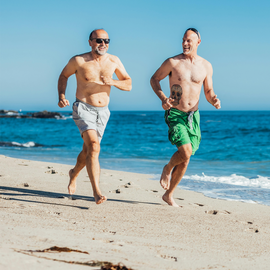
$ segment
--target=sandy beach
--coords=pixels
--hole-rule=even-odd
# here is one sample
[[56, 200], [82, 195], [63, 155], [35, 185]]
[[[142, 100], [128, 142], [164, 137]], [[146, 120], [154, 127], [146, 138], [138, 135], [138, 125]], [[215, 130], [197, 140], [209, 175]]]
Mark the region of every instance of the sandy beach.
[[[94, 203], [89, 179], [84, 169], [78, 179], [76, 193], [71, 197], [67, 192], [69, 165], [31, 161], [0, 156], [1, 169], [0, 174], [0, 269], [88, 269], [101, 269], [97, 261], [106, 261], [116, 264], [121, 263], [131, 269], [269, 269], [270, 261], [270, 206], [212, 199], [198, 193], [177, 189], [175, 196], [176, 202], [182, 207], [178, 208], [170, 207], [160, 199], [164, 193], [158, 181], [151, 180], [151, 175], [108, 170], [101, 170], [101, 188], [108, 201], [100, 205]], [[73, 249], [73, 252], [36, 252], [55, 246]], [[96, 262], [96, 266], [82, 265], [86, 262]]]

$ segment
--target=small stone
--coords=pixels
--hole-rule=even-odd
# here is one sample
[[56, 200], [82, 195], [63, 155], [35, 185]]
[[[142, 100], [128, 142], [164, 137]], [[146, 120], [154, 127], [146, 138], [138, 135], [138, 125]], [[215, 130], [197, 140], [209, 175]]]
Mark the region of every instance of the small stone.
[[119, 188], [118, 190], [117, 188], [116, 193], [120, 193], [121, 192]]
[[29, 184], [27, 183], [22, 184], [25, 186], [23, 187], [29, 187]]

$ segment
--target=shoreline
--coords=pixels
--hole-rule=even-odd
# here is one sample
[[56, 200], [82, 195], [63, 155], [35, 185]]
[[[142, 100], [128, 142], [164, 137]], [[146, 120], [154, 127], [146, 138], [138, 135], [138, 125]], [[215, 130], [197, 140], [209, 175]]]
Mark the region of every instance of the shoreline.
[[[0, 155], [1, 168], [0, 179], [0, 206], [1, 224], [0, 269], [46, 269], [86, 269], [83, 265], [68, 264], [60, 261], [78, 261], [83, 262], [92, 260], [109, 261], [116, 264], [120, 262], [133, 269], [262, 269], [268, 269], [270, 262], [270, 233], [269, 206], [208, 198], [200, 193], [178, 189], [175, 193], [175, 200], [182, 208], [169, 207], [161, 198], [164, 192], [158, 181], [149, 179], [151, 175], [108, 170], [101, 169], [100, 187], [103, 192], [109, 199], [101, 205], [96, 205], [93, 200], [89, 179], [85, 170], [79, 175], [76, 194], [72, 197], [67, 193], [68, 171], [73, 166], [56, 163], [33, 161], [7, 157]], [[27, 251], [47, 249], [53, 246], [65, 247], [90, 253], [86, 254], [72, 252], [68, 253], [36, 253]], [[100, 269], [100, 267], [90, 267], [90, 269]], [[121, 193], [115, 193], [118, 188]], [[24, 251], [24, 254], [17, 251]]]
[[[266, 176], [257, 175], [257, 178], [239, 174], [231, 174], [225, 175], [220, 171], [216, 171], [214, 174], [201, 172], [201, 174], [197, 172], [192, 171], [195, 167], [198, 168], [198, 164], [202, 169], [202, 166], [198, 160], [193, 160], [188, 169], [181, 182], [177, 187], [181, 189], [200, 193], [210, 198], [229, 201], [233, 201], [270, 206], [269, 196], [270, 184], [270, 179]], [[116, 161], [115, 163], [108, 159], [100, 157], [100, 163], [102, 170], [122, 171], [125, 173], [135, 173], [139, 171], [140, 174], [149, 175], [150, 180], [159, 181], [161, 171], [166, 161], [154, 160], [144, 160], [143, 166], [141, 160], [134, 160], [130, 159]], [[20, 155], [16, 154], [12, 155], [3, 155], [11, 158], [36, 161], [42, 162], [46, 162], [71, 166], [73, 167], [76, 162], [77, 155], [67, 160], [63, 159], [58, 159], [52, 160], [53, 156], [47, 156], [41, 160], [42, 156], [34, 157], [35, 156], [22, 158], [23, 153]], [[159, 164], [159, 172], [155, 171], [148, 166], [151, 166], [151, 161], [153, 165]], [[145, 169], [146, 167], [150, 169], [150, 171]], [[127, 165], [125, 169], [121, 168]], [[146, 166], [144, 162], [148, 162]], [[260, 185], [258, 185], [258, 181], [260, 181]], [[244, 188], [246, 190], [241, 193]]]

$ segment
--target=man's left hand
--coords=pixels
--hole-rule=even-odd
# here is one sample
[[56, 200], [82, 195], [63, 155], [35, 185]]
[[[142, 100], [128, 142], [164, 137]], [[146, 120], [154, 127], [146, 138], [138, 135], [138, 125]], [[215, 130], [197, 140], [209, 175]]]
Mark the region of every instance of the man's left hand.
[[217, 97], [217, 95], [215, 95], [212, 99], [213, 104], [212, 102], [213, 106], [217, 109], [220, 109], [221, 108], [220, 101]]
[[114, 81], [111, 77], [107, 76], [101, 76], [101, 78], [102, 82], [106, 85], [113, 86], [114, 85]]

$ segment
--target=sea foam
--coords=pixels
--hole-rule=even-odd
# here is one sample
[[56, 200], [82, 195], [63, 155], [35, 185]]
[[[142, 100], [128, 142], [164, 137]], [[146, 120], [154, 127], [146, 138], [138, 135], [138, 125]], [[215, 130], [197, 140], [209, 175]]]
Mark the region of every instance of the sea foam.
[[201, 174], [203, 175], [192, 175], [190, 176], [186, 175], [182, 178], [186, 179], [198, 181], [203, 181], [219, 183], [226, 184], [241, 186], [252, 187], [259, 188], [270, 189], [270, 178], [261, 176], [259, 174], [257, 177], [253, 178], [249, 178], [239, 175], [233, 174], [229, 176], [222, 176], [218, 177], [214, 176], [208, 176], [203, 173]]

